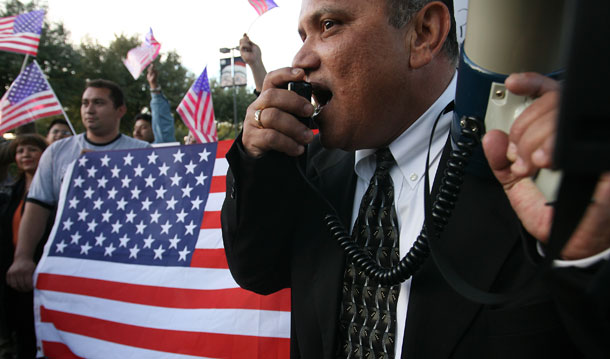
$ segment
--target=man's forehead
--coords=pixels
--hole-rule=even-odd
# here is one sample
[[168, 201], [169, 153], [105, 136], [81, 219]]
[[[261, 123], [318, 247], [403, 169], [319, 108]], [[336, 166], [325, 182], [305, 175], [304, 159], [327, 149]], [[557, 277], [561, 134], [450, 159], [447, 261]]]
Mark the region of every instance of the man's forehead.
[[150, 122], [144, 119], [140, 118], [141, 119], [136, 120], [135, 125], [138, 126], [142, 126], [149, 125]]
[[91, 87], [87, 87], [84, 92], [82, 96], [83, 99], [93, 100], [94, 99], [99, 99], [110, 100], [110, 89], [104, 88]]
[[347, 15], [353, 14], [364, 9], [370, 9], [371, 6], [376, 7], [386, 6], [388, 0], [302, 0], [299, 18], [299, 30], [305, 21], [315, 21], [319, 20], [319, 17], [326, 15], [336, 15], [340, 14]]

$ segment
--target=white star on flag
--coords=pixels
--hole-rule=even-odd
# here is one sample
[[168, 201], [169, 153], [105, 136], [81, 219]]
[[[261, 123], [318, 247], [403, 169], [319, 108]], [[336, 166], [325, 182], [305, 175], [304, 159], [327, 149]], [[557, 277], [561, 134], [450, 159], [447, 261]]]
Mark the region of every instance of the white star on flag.
[[[286, 290], [265, 297], [239, 288], [230, 275], [222, 243], [220, 224], [220, 209], [224, 196], [228, 164], [224, 158], [229, 142], [221, 144], [210, 143], [185, 146], [84, 153], [80, 158], [86, 166], [79, 166], [80, 160], [66, 171], [55, 224], [36, 270], [35, 307], [36, 327], [40, 328], [41, 354], [50, 358], [79, 357], [146, 358], [151, 357], [280, 359], [289, 357], [290, 313], [290, 291]], [[171, 186], [171, 178], [176, 175], [181, 178], [178, 185]], [[88, 187], [95, 191], [90, 199], [85, 197]], [[92, 178], [87, 175], [91, 167], [97, 170]], [[103, 177], [107, 180], [103, 188], [97, 186]], [[126, 175], [130, 180], [126, 187], [121, 186]], [[131, 158], [130, 164], [125, 165], [125, 158]]]

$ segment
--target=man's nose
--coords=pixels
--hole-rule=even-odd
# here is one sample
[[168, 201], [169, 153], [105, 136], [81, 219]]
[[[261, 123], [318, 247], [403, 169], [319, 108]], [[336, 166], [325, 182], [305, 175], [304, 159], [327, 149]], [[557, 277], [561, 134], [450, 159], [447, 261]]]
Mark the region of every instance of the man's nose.
[[307, 75], [311, 70], [317, 69], [320, 65], [320, 58], [317, 53], [314, 49], [309, 39], [307, 39], [303, 44], [297, 53], [293, 58], [292, 67], [304, 69]]

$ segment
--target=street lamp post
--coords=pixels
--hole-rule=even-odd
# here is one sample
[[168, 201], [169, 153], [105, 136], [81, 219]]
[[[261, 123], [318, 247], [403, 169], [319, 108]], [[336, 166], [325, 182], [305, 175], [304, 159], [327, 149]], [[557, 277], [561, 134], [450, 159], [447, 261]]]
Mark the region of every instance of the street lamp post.
[[239, 50], [239, 47], [230, 48], [221, 48], [218, 50], [222, 53], [231, 53], [231, 74], [232, 78], [233, 98], [233, 110], [235, 138], [237, 137], [238, 126], [237, 113], [236, 85], [235, 84], [235, 61], [234, 50]]

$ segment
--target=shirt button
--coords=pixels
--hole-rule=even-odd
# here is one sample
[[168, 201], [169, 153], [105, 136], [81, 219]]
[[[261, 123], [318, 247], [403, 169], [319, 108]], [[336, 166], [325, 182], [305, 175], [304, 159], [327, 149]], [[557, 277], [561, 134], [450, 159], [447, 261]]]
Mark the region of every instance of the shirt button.
[[414, 173], [409, 176], [411, 177], [409, 177], [411, 181], [416, 181], [418, 179], [418, 175]]

